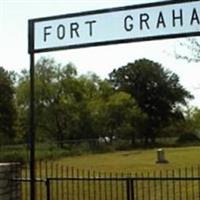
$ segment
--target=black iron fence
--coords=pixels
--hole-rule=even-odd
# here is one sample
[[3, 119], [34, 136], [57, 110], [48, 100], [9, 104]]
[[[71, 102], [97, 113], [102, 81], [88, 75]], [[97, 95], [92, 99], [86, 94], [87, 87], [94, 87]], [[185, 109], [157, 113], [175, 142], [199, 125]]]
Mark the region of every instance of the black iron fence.
[[0, 163], [0, 200], [21, 200], [21, 184], [15, 181], [13, 181], [13, 179], [17, 179], [21, 177], [20, 168], [21, 167], [19, 163]]
[[[193, 167], [175, 170], [161, 171], [157, 171], [149, 173], [115, 173], [99, 172], [88, 170], [83, 170], [47, 162], [38, 162], [36, 168], [37, 179], [35, 180], [36, 186], [36, 200], [200, 200], [200, 166]], [[14, 181], [21, 181], [22, 195], [22, 200], [29, 200], [30, 196], [30, 180], [28, 174], [28, 169], [24, 168], [22, 172], [22, 178]]]
[[47, 199], [50, 200], [55, 199], [62, 200], [66, 199], [69, 200], [173, 200], [177, 199], [186, 200], [200, 200], [200, 181], [198, 177], [181, 177], [183, 178], [177, 177], [130, 177], [128, 178], [61, 178], [51, 178], [47, 179]]

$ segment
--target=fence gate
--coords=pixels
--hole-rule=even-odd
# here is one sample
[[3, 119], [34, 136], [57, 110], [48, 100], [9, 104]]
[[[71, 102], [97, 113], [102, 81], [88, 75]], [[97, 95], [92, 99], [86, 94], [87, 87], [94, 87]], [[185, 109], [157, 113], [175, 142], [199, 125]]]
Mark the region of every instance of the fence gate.
[[51, 179], [47, 179], [47, 200], [51, 200], [55, 199], [60, 200], [133, 200], [133, 179], [123, 178], [65, 178], [61, 179], [53, 178], [49, 178]]

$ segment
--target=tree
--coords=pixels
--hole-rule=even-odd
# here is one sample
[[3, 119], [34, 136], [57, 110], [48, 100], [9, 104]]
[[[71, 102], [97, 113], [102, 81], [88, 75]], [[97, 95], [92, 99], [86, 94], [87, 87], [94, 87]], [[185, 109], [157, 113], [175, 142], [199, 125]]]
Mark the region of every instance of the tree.
[[107, 136], [107, 129], [106, 122], [107, 124], [106, 104], [108, 101], [110, 96], [113, 95], [113, 90], [111, 86], [108, 81], [104, 80], [104, 81], [95, 79], [96, 80], [93, 85], [95, 85], [95, 92], [93, 96], [90, 95], [90, 99], [89, 97], [87, 103], [87, 107], [88, 109], [90, 114], [90, 118], [91, 126], [93, 134], [96, 138], [101, 137]]
[[187, 133], [197, 134], [200, 138], [200, 109], [195, 107], [190, 107], [192, 108], [188, 108], [188, 109], [185, 115], [186, 115], [186, 121], [185, 126], [187, 129]]
[[[35, 101], [36, 113], [37, 141], [43, 141], [50, 140], [57, 141], [60, 147], [63, 147], [64, 141], [70, 139], [85, 139], [94, 137], [94, 133], [91, 122], [90, 111], [88, 106], [89, 101], [97, 96], [100, 79], [95, 75], [77, 76], [76, 68], [71, 63], [64, 66], [57, 64], [54, 60], [46, 58], [41, 58], [37, 63], [35, 67]], [[23, 74], [21, 75], [17, 89], [17, 98], [18, 106], [20, 111], [21, 125], [24, 129], [24, 137], [27, 131], [24, 123], [28, 116], [28, 112], [29, 80], [29, 76], [27, 71], [23, 71]]]
[[165, 69], [159, 64], [149, 60], [145, 59], [141, 59], [134, 62], [135, 63], [130, 63], [118, 69], [114, 69], [110, 76], [110, 81], [115, 89], [118, 90], [127, 92], [132, 95], [135, 99], [142, 111], [147, 114], [148, 118], [146, 131], [144, 133], [145, 143], [147, 144], [149, 139], [151, 139], [151, 142], [155, 142], [155, 139], [160, 129], [167, 124], [168, 121], [173, 118], [180, 118], [182, 114], [176, 109], [178, 105], [187, 105], [187, 99], [191, 99], [192, 95], [185, 89], [180, 85], [178, 76], [170, 71]]
[[195, 133], [197, 133], [200, 138], [200, 109], [195, 109], [195, 110], [193, 114], [193, 121], [194, 125]]
[[[179, 43], [179, 47], [176, 49], [175, 53], [175, 57], [178, 59], [182, 59], [187, 61], [188, 62], [192, 62], [196, 63], [200, 62], [200, 40], [194, 37], [192, 37]], [[200, 89], [200, 83], [197, 87], [197, 89]]]
[[[37, 136], [37, 140], [42, 141], [50, 140], [63, 141], [69, 136], [73, 129], [77, 127], [72, 125], [76, 123], [77, 118], [76, 116], [78, 107], [75, 101], [80, 97], [81, 89], [77, 87], [77, 83], [75, 79], [76, 73], [75, 67], [71, 64], [64, 66], [56, 63], [53, 59], [41, 58], [37, 63], [35, 67], [35, 99]], [[19, 82], [17, 88], [17, 102], [20, 113], [21, 121], [20, 125], [26, 129], [28, 124], [23, 124], [24, 121], [27, 122], [28, 115], [29, 101], [29, 73], [24, 70], [19, 79]], [[24, 130], [24, 136], [26, 136], [27, 130]]]
[[[131, 139], [134, 144], [138, 132], [142, 129], [145, 120], [145, 116], [140, 109], [135, 101], [131, 96], [131, 95], [125, 92], [112, 91], [109, 96], [103, 96], [105, 95], [100, 96], [92, 101], [90, 101], [90, 107], [92, 118], [91, 116], [93, 126], [97, 136], [102, 137], [108, 136], [111, 140], [115, 137], [123, 139]], [[108, 92], [103, 92], [104, 94], [107, 93]]]
[[15, 134], [15, 126], [16, 114], [16, 110], [14, 100], [14, 95], [15, 93], [12, 78], [11, 79], [12, 74], [0, 67], [0, 139], [1, 143], [8, 143], [14, 140]]
[[175, 54], [176, 58], [181, 59], [183, 59], [189, 62], [199, 62], [200, 60], [200, 40], [196, 38], [192, 37], [185, 40], [184, 41], [179, 43], [180, 45], [178, 49], [176, 50]]
[[144, 125], [145, 117], [144, 113], [142, 113], [142, 112], [138, 106], [134, 98], [131, 97], [131, 95], [125, 92], [117, 92], [115, 93], [109, 97], [108, 101], [105, 103], [106, 109], [105, 109], [107, 133], [110, 138], [114, 136], [121, 138], [131, 139], [133, 144], [134, 143], [138, 132], [142, 131], [142, 129], [141, 122], [143, 126]]

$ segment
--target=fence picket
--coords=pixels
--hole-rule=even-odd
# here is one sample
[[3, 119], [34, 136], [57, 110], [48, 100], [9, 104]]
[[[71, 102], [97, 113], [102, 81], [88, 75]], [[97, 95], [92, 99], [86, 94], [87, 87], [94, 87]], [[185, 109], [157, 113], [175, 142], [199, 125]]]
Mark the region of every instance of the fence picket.
[[198, 197], [200, 200], [200, 166], [198, 164], [197, 171], [197, 176], [199, 177], [198, 184]]
[[[185, 189], [186, 195], [186, 200], [190, 200], [188, 198], [188, 183], [189, 182], [185, 181], [185, 185], [186, 191]], [[185, 177], [188, 177], [188, 171], [186, 167], [185, 170]]]

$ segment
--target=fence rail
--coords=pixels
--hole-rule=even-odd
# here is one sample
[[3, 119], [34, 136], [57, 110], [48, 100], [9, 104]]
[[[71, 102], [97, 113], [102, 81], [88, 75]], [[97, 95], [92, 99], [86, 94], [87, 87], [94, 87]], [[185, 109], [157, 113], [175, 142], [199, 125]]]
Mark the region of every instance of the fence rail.
[[[36, 192], [37, 200], [200, 200], [200, 166], [175, 170], [161, 171], [157, 171], [150, 173], [114, 173], [98, 172], [87, 170], [82, 170], [71, 167], [55, 164], [57, 163], [39, 162], [36, 167], [36, 171], [37, 179], [35, 180], [36, 186]], [[14, 181], [20, 181], [22, 186], [22, 200], [29, 200], [30, 188], [30, 180], [28, 176], [28, 169], [24, 168], [22, 175], [23, 178]]]

